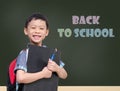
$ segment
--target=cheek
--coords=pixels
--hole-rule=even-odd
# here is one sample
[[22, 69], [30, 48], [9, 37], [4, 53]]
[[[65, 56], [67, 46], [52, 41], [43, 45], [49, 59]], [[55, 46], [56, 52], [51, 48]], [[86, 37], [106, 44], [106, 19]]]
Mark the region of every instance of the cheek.
[[32, 35], [33, 33], [33, 31], [29, 31], [28, 30], [27, 35]]
[[47, 36], [49, 34], [47, 32], [43, 32], [41, 33], [43, 36]]

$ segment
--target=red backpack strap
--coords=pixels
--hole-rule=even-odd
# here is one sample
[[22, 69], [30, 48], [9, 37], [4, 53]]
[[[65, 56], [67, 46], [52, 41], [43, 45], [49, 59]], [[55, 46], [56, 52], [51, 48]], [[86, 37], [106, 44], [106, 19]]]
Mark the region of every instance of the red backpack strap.
[[9, 68], [9, 76], [11, 84], [14, 84], [16, 80], [16, 76], [15, 75], [14, 70], [16, 63], [16, 59], [15, 59], [10, 63]]

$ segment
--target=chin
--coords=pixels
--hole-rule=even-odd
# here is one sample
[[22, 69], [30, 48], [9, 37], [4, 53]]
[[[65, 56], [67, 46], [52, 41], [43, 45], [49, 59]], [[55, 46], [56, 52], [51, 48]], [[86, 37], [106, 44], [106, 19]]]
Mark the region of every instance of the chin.
[[32, 41], [32, 44], [39, 45], [42, 43], [40, 42]]

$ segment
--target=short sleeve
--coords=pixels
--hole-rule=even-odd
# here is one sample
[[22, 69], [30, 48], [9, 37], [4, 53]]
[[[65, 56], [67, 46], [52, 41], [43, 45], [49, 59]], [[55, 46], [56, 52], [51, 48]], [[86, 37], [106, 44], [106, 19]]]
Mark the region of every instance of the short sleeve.
[[16, 64], [14, 71], [16, 73], [17, 70], [22, 70], [26, 72], [27, 72], [26, 59], [26, 57], [27, 53], [26, 55], [26, 50], [22, 50], [19, 54], [16, 60], [17, 61]]
[[61, 68], [64, 67], [65, 63], [61, 60], [60, 61], [60, 65], [59, 65]]

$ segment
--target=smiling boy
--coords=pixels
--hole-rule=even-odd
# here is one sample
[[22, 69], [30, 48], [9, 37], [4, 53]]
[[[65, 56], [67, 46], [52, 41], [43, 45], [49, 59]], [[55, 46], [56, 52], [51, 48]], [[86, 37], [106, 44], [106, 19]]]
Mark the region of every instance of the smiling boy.
[[[60, 64], [58, 64], [54, 61], [53, 61], [50, 59], [49, 58], [46, 66], [42, 68], [43, 69], [37, 72], [31, 72], [33, 73], [28, 72], [27, 65], [28, 57], [29, 51], [29, 47], [27, 48], [26, 49], [21, 51], [17, 58], [17, 63], [15, 69], [16, 76], [17, 86], [16, 90], [19, 91], [28, 91], [26, 88], [25, 90], [25, 86], [29, 85], [30, 89], [29, 87], [29, 91], [57, 91], [57, 86], [58, 84], [49, 85], [47, 84], [46, 85], [46, 79], [48, 79], [50, 80], [47, 80], [47, 82], [48, 83], [54, 79], [53, 73], [56, 73], [55, 77], [64, 79], [67, 78], [67, 73], [65, 69], [64, 69], [62, 64], [65, 64], [60, 60], [59, 59], [60, 63], [59, 61]], [[35, 13], [33, 14], [29, 17], [28, 18], [25, 23], [24, 32], [26, 36], [28, 36], [30, 43], [30, 45], [34, 45], [40, 47], [45, 47], [42, 43], [44, 39], [48, 36], [49, 32], [49, 26], [47, 18], [43, 15], [38, 13]], [[36, 88], [34, 85], [35, 81], [36, 82], [38, 81], [37, 85], [38, 85]], [[22, 89], [20, 89], [20, 85], [22, 84], [24, 84], [24, 86], [22, 85]], [[43, 81], [43, 83], [41, 84], [38, 83], [41, 81]], [[31, 87], [30, 85], [31, 83], [32, 85]], [[57, 81], [59, 80], [54, 80]]]

